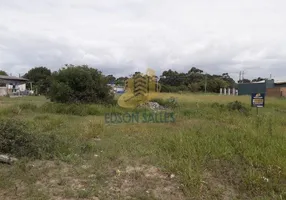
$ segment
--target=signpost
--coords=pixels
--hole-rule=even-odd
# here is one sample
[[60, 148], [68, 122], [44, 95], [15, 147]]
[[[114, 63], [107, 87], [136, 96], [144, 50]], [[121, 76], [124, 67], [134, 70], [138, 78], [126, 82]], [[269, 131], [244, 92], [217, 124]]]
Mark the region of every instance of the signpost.
[[258, 113], [258, 108], [264, 107], [265, 105], [265, 93], [252, 93], [251, 98], [251, 105], [252, 107], [256, 107], [257, 109], [257, 115]]

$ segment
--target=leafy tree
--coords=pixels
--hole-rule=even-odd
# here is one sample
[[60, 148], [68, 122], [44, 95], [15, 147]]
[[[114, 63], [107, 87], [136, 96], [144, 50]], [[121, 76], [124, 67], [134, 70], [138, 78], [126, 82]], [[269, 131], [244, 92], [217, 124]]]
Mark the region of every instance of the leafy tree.
[[110, 85], [111, 84], [115, 83], [116, 79], [117, 78], [112, 75], [107, 75], [109, 76], [106, 76], [107, 81]]
[[47, 93], [50, 86], [51, 69], [50, 71], [48, 68], [44, 67], [40, 66], [42, 67], [36, 67], [28, 71], [29, 72], [25, 74], [24, 77], [25, 78], [29, 79], [33, 84], [39, 94], [45, 94]]
[[116, 85], [124, 86], [125, 85], [125, 81], [129, 78], [127, 77], [120, 77], [116, 79], [115, 82]]
[[162, 74], [162, 76], [160, 80], [160, 84], [165, 85], [175, 86], [177, 87], [181, 85], [183, 81], [182, 78], [182, 77], [178, 72], [170, 70], [166, 71], [165, 70]]
[[267, 79], [265, 78], [258, 77], [258, 78], [252, 80], [252, 82], [257, 82], [262, 81]]
[[193, 67], [186, 73], [179, 73], [175, 71], [169, 70], [163, 72], [160, 81], [161, 86], [162, 84], [162, 92], [169, 92], [186, 91], [195, 92], [204, 91], [205, 89], [205, 83], [207, 80], [207, 88], [206, 88], [208, 92], [219, 92], [220, 88], [223, 87], [235, 87], [236, 85], [235, 81], [230, 77], [228, 73], [224, 73], [221, 75], [217, 75], [203, 74], [203, 70], [199, 69], [195, 67]]
[[203, 70], [201, 70], [195, 67], [192, 67], [188, 72], [188, 74], [197, 73], [202, 74], [203, 72]]
[[237, 86], [236, 82], [230, 77], [228, 73], [223, 73], [221, 77], [226, 83], [226, 84], [225, 88], [226, 87], [236, 88]]
[[215, 79], [212, 79], [208, 82], [207, 87], [207, 91], [215, 92], [218, 93], [220, 92], [220, 88], [225, 88], [229, 87], [229, 83], [226, 81], [222, 79], [218, 78], [213, 78]]
[[198, 83], [192, 83], [188, 85], [188, 87], [189, 91], [194, 92], [199, 92], [199, 91], [201, 87], [202, 86]]
[[1, 70], [0, 71], [0, 75], [8, 76], [8, 75], [5, 71]]
[[113, 99], [113, 95], [110, 91], [111, 87], [107, 86], [107, 79], [103, 76], [101, 72], [96, 69], [88, 67], [87, 65], [78, 66], [70, 65], [65, 65], [67, 66], [52, 74], [52, 81], [50, 90], [47, 96], [51, 99], [51, 101], [63, 103], [112, 103]]
[[245, 79], [238, 81], [238, 83], [250, 83], [252, 82], [248, 79]]

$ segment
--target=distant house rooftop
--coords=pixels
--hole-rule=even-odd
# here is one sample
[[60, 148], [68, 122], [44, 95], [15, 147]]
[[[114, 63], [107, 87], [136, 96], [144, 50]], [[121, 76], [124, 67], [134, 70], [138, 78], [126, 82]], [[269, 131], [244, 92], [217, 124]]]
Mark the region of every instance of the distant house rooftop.
[[[274, 84], [277, 85], [282, 84], [286, 84], [286, 81], [274, 81]], [[265, 83], [265, 80], [260, 81], [252, 82], [251, 81], [252, 84], [259, 83]], [[248, 84], [250, 83], [246, 83], [244, 84]]]
[[282, 84], [286, 84], [286, 81], [275, 81], [275, 84], [278, 85]]
[[29, 80], [27, 79], [13, 76], [8, 76], [0, 75], [0, 82], [10, 83], [11, 82], [26, 82]]

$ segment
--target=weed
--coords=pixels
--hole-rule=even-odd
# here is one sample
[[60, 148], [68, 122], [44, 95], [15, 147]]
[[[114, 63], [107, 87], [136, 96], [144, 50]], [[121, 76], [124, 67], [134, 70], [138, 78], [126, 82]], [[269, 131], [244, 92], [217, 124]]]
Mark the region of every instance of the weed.
[[31, 103], [23, 103], [18, 105], [21, 110], [27, 110], [36, 111], [37, 110], [37, 106], [35, 104]]

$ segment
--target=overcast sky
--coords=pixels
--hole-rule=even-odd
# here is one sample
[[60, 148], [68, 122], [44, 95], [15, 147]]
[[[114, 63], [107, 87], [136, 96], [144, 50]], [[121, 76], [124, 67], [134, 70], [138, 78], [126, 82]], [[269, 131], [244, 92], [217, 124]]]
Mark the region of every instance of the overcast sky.
[[230, 75], [237, 80], [239, 71], [245, 69], [245, 78], [267, 77], [271, 76], [278, 80], [286, 80], [286, 1], [281, 0], [127, 0], [0, 0], [0, 69], [16, 75], [25, 73], [31, 68], [38, 66], [45, 66], [55, 71], [67, 63], [76, 64], [86, 64], [98, 68], [105, 74], [113, 74], [117, 76], [126, 75], [136, 71], [145, 72], [148, 67], [155, 69], [159, 73], [169, 68], [182, 72], [186, 72], [193, 66], [200, 68], [206, 72], [220, 74], [224, 72], [231, 72]]

